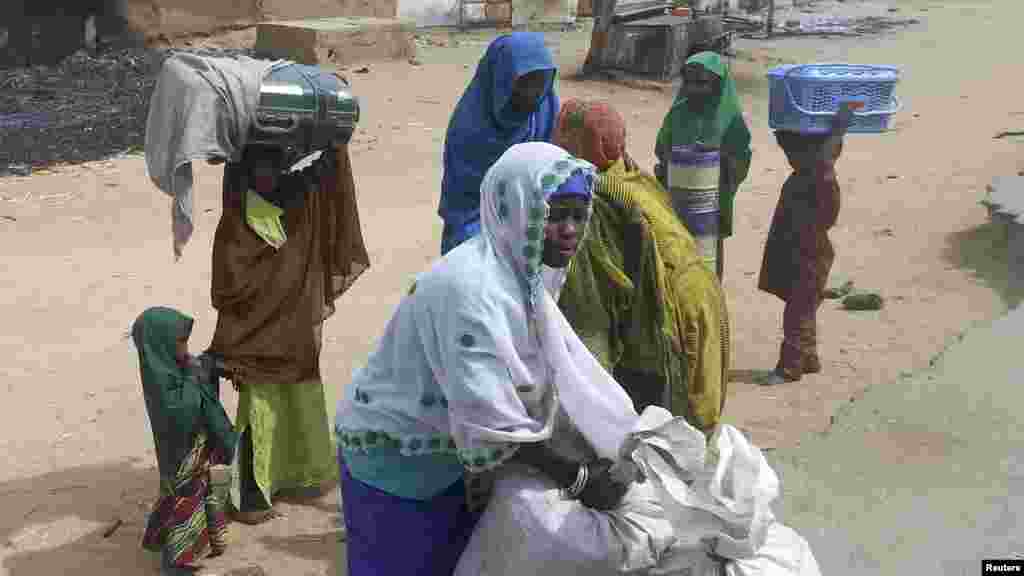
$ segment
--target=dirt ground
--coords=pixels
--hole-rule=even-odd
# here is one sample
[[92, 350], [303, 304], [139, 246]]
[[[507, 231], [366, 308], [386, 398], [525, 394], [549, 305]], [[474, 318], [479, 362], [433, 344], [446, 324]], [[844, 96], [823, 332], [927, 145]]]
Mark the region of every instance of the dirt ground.
[[[1024, 129], [1019, 57], [1005, 48], [1024, 12], [1019, 0], [962, 1], [889, 0], [888, 5], [923, 23], [882, 37], [830, 39], [796, 38], [766, 42], [743, 41], [735, 66], [754, 137], [754, 165], [737, 199], [736, 235], [726, 243], [726, 282], [736, 339], [727, 411], [727, 420], [749, 431], [761, 447], [787, 446], [828, 427], [832, 413], [871, 386], [882, 385], [925, 367], [938, 351], [970, 325], [991, 320], [1019, 297], [1006, 292], [1005, 253], [979, 202], [991, 177], [1024, 170], [1020, 141], [993, 138], [999, 131]], [[219, 212], [219, 170], [197, 166], [197, 233], [180, 264], [172, 261], [169, 203], [148, 180], [143, 159], [135, 156], [0, 180], [0, 251], [3, 324], [0, 328], [0, 381], [7, 399], [0, 407], [0, 443], [9, 463], [0, 473], [2, 575], [29, 576], [69, 573], [157, 574], [158, 559], [138, 548], [147, 510], [157, 492], [156, 462], [139, 388], [136, 356], [127, 334], [131, 322], [147, 305], [171, 305], [196, 316], [193, 348], [202, 349], [212, 336], [215, 317], [209, 303], [210, 247]], [[838, 251], [835, 272], [887, 297], [881, 312], [851, 313], [826, 302], [819, 317], [824, 372], [792, 385], [763, 389], [754, 381], [777, 360], [782, 303], [755, 290], [762, 246], [786, 166], [767, 126], [766, 69], [780, 62], [832, 61], [896, 64], [905, 72], [898, 92], [905, 104], [891, 134], [849, 137], [839, 169], [843, 193], [842, 213], [832, 236]], [[442, 140], [448, 117], [489, 38], [475, 33], [454, 46], [423, 46], [416, 65], [404, 62], [371, 63], [369, 72], [351, 76], [364, 103], [364, 118], [352, 145], [364, 231], [374, 266], [343, 299], [326, 327], [322, 366], [331, 407], [350, 374], [365, 358], [411, 278], [437, 256], [441, 224], [435, 213], [439, 191]], [[232, 526], [233, 546], [225, 557], [208, 562], [205, 575], [256, 562], [271, 574], [340, 574], [342, 556], [334, 494], [311, 506], [283, 505], [288, 517], [259, 528]], [[628, 117], [632, 155], [644, 165], [652, 165], [654, 135], [673, 95], [670, 89], [640, 90], [609, 83], [579, 82], [565, 75], [561, 95], [609, 99]], [[585, 53], [588, 33], [551, 34], [564, 70], [574, 70]], [[247, 41], [243, 32], [209, 43]], [[231, 414], [237, 399], [229, 387], [225, 400]], [[117, 519], [124, 523], [107, 539], [102, 535]]]

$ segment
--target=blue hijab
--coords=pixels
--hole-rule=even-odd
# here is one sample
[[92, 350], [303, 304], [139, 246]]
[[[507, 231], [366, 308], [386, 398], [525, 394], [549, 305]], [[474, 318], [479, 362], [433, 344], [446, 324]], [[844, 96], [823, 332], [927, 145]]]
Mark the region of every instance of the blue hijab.
[[[557, 121], [560, 103], [554, 91], [556, 68], [551, 54], [544, 44], [544, 36], [540, 33], [515, 32], [497, 38], [490, 45], [479, 63], [473, 79], [461, 98], [450, 120], [445, 142], [442, 190], [438, 213], [445, 223], [445, 239], [442, 246], [443, 253], [479, 232], [480, 218], [480, 187], [485, 173], [507, 149], [516, 144], [534, 141], [550, 142]], [[548, 85], [535, 112], [525, 115], [517, 114], [507, 109], [516, 78], [536, 71], [548, 71]]]

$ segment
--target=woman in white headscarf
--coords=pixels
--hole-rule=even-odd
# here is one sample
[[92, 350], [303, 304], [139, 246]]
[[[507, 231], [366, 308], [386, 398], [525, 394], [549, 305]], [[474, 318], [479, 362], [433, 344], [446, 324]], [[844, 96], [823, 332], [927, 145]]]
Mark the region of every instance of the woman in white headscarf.
[[[702, 575], [719, 565], [703, 541], [721, 534], [724, 524], [699, 506], [700, 498], [684, 486], [696, 477], [686, 469], [703, 467], [704, 435], [658, 407], [639, 417], [625, 391], [608, 375], [575, 334], [553, 301], [589, 220], [595, 168], [546, 142], [514, 145], [486, 172], [481, 191], [481, 234], [455, 248], [421, 276], [400, 304], [366, 366], [357, 371], [339, 403], [337, 422], [349, 575], [390, 574], [450, 575], [581, 574], [596, 576], [692, 569]], [[729, 486], [743, 499], [730, 519], [750, 517], [745, 536], [727, 539], [732, 546], [763, 539], [764, 506], [753, 512], [749, 490]], [[474, 505], [475, 485], [486, 487], [493, 480], [494, 495], [482, 519]], [[735, 483], [769, 471], [762, 459], [723, 478]], [[692, 539], [684, 538], [683, 526], [704, 530]], [[635, 483], [638, 468], [648, 481]]]
[[[610, 509], [618, 504], [628, 485], [610, 477], [611, 460], [598, 461], [595, 454], [580, 462], [555, 453], [544, 443], [550, 438], [558, 406], [558, 391], [551, 385], [568, 353], [563, 335], [571, 333], [544, 288], [541, 266], [566, 267], [589, 218], [595, 168], [553, 145], [537, 143], [512, 146], [485, 175], [481, 211], [482, 233], [451, 251], [418, 279], [413, 290], [400, 304], [376, 350], [345, 391], [338, 410], [337, 425], [350, 576], [405, 573], [451, 575], [478, 517], [467, 505], [465, 473], [489, 473], [510, 462], [524, 462], [538, 468], [591, 506]], [[549, 342], [557, 340], [562, 356], [554, 360]], [[628, 406], [628, 396], [616, 387], [617, 400]], [[402, 542], [402, 554], [396, 554], [395, 542]]]

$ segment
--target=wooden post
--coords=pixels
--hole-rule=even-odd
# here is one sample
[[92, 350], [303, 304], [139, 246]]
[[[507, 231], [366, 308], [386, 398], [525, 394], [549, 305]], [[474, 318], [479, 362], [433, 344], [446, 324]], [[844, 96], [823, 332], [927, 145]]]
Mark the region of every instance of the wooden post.
[[593, 0], [594, 21], [591, 42], [586, 59], [583, 66], [583, 74], [589, 74], [596, 71], [604, 60], [604, 55], [608, 46], [609, 34], [615, 10], [616, 0]]

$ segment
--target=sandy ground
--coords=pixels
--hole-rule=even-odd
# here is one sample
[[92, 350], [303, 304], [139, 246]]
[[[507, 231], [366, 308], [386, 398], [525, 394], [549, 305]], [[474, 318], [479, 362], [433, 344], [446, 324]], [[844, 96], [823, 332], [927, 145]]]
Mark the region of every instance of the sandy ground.
[[[1005, 254], [978, 201], [992, 176], [1024, 170], [1019, 141], [992, 139], [997, 132], [1022, 128], [1024, 108], [1020, 101], [1019, 58], [1005, 48], [1024, 12], [1018, 0], [938, 2], [920, 0], [890, 0], [903, 17], [921, 17], [922, 25], [877, 39], [789, 39], [768, 43], [744, 42], [736, 68], [754, 135], [755, 158], [750, 179], [738, 195], [736, 236], [728, 241], [726, 282], [735, 330], [734, 377], [726, 410], [729, 421], [748, 430], [761, 447], [792, 446], [811, 433], [824, 431], [837, 409], [873, 385], [883, 386], [927, 366], [934, 354], [970, 325], [993, 319], [1020, 295], [1006, 294]], [[168, 202], [148, 180], [142, 158], [130, 157], [0, 181], [0, 289], [4, 322], [0, 328], [1, 381], [7, 401], [0, 406], [0, 442], [10, 464], [0, 472], [2, 573], [17, 576], [60, 574], [70, 571], [156, 574], [157, 558], [139, 549], [146, 513], [157, 491], [155, 457], [138, 383], [136, 355], [126, 334], [133, 318], [148, 305], [171, 305], [196, 316], [195, 349], [207, 345], [216, 319], [209, 303], [210, 247], [219, 212], [219, 170], [202, 165], [197, 170], [197, 233], [182, 262], [172, 262]], [[825, 372], [796, 384], [766, 390], [753, 382], [777, 360], [782, 303], [755, 290], [756, 275], [771, 213], [786, 172], [784, 160], [767, 128], [764, 71], [775, 63], [817, 60], [890, 63], [903, 67], [905, 78], [898, 91], [906, 104], [892, 132], [884, 136], [851, 136], [839, 166], [844, 206], [833, 237], [838, 253], [835, 271], [887, 297], [887, 308], [877, 313], [848, 313], [829, 303], [822, 308], [820, 336]], [[364, 119], [352, 145], [363, 223], [374, 267], [344, 298], [326, 327], [322, 366], [330, 404], [369, 351], [402, 293], [438, 253], [440, 226], [435, 211], [439, 189], [442, 140], [448, 117], [487, 42], [486, 35], [474, 35], [455, 46], [423, 48], [418, 67], [404, 62], [370, 64], [370, 72], [351, 76], [364, 102]], [[258, 562], [271, 574], [339, 574], [341, 556], [333, 494], [312, 506], [284, 506], [288, 518], [257, 528], [232, 527], [235, 544], [227, 556], [207, 563], [208, 573]], [[668, 90], [637, 90], [607, 83], [580, 83], [567, 78], [561, 82], [562, 95], [611, 99], [628, 118], [633, 157], [651, 166], [654, 136], [673, 94]], [[588, 34], [550, 35], [565, 71], [582, 61]], [[101, 535], [118, 518], [124, 523], [109, 539]], [[225, 399], [232, 414], [236, 399], [230, 388]]]

